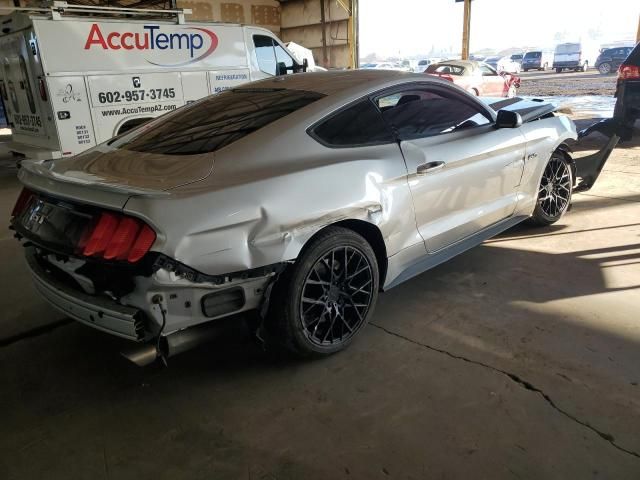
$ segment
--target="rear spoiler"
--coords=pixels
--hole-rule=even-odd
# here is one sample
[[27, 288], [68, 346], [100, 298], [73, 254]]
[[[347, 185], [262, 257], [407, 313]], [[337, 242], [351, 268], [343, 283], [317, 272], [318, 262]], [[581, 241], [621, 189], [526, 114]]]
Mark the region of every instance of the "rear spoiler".
[[27, 177], [32, 176], [38, 177], [44, 179], [52, 179], [69, 184], [126, 195], [150, 196], [157, 197], [168, 196], [170, 192], [166, 191], [148, 189], [121, 184], [100, 182], [92, 179], [88, 176], [83, 177], [79, 176], [61, 175], [51, 170], [48, 166], [47, 161], [23, 160], [20, 164], [20, 170], [18, 174], [19, 179], [25, 183], [29, 183]]

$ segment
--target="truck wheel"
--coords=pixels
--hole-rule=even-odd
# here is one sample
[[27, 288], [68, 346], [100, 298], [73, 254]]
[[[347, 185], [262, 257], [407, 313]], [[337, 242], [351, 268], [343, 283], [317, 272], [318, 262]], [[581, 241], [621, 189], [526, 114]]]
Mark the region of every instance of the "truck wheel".
[[562, 72], [562, 68], [556, 68], [555, 70], [558, 74]]
[[529, 69], [525, 68], [524, 71], [525, 73], [529, 71]]
[[605, 75], [611, 73], [611, 71], [612, 67], [610, 63], [606, 62], [604, 62], [598, 66], [598, 69], [599, 73]]
[[538, 196], [535, 209], [529, 221], [530, 225], [545, 226], [550, 225], [558, 221], [566, 211], [570, 203], [571, 199], [573, 184], [573, 178], [572, 169], [567, 158], [561, 152], [554, 152], [545, 167], [538, 190]]
[[328, 227], [307, 245], [292, 267], [284, 272], [274, 287], [267, 322], [269, 342], [298, 356], [325, 356], [346, 348], [364, 327], [373, 313], [377, 299], [379, 283], [378, 265], [373, 249], [363, 237], [351, 230], [340, 227]]

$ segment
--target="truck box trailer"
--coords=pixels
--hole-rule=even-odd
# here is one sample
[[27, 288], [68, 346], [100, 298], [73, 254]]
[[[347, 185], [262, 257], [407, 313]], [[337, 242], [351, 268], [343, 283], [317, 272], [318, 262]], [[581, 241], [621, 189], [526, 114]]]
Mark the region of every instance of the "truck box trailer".
[[[301, 65], [272, 32], [259, 27], [236, 24], [184, 22], [185, 9], [168, 11], [69, 6], [62, 2], [55, 2], [51, 8], [15, 12], [0, 18], [0, 89], [13, 135], [10, 149], [28, 158], [47, 159], [74, 155], [155, 117], [206, 96], [254, 80], [306, 70], [306, 61]], [[99, 16], [80, 16], [88, 9]], [[160, 14], [172, 16], [159, 19], [147, 17]]]

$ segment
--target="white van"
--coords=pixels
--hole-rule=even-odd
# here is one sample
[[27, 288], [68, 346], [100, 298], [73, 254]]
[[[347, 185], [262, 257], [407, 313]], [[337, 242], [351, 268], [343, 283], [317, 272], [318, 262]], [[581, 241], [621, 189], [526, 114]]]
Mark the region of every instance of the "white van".
[[52, 8], [26, 13], [16, 12], [0, 18], [0, 89], [13, 135], [10, 149], [29, 158], [48, 159], [74, 155], [161, 114], [203, 97], [253, 80], [306, 70], [307, 61], [300, 65], [272, 32], [262, 28], [234, 24], [204, 23], [185, 23], [184, 15], [188, 10], [161, 11], [170, 19], [144, 19], [152, 11], [92, 7], [99, 14], [127, 13], [143, 19], [82, 17], [73, 16], [74, 11], [91, 7], [67, 6], [65, 2], [56, 2]]
[[544, 50], [530, 50], [525, 53], [522, 60], [522, 69], [525, 73], [530, 70], [537, 70], [544, 71], [552, 67], [554, 60], [554, 52], [551, 50]]
[[553, 67], [557, 73], [561, 73], [565, 69], [580, 71], [586, 71], [590, 67], [594, 67], [597, 58], [599, 54], [599, 46], [586, 42], [577, 42], [573, 43], [563, 43], [556, 46], [554, 53]]

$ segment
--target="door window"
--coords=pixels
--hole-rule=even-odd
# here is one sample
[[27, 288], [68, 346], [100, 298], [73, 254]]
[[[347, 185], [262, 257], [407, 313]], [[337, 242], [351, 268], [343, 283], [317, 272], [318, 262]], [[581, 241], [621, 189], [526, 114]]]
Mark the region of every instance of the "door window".
[[287, 73], [293, 72], [294, 62], [290, 55], [276, 42], [274, 40], [274, 46], [276, 57], [277, 62], [284, 64], [287, 68]]
[[278, 74], [278, 64], [286, 66], [286, 73], [293, 73], [294, 69], [294, 61], [284, 48], [277, 43], [274, 39], [268, 36], [260, 35], [254, 35], [254, 44], [259, 67], [261, 71], [274, 76]]
[[420, 89], [407, 90], [378, 98], [376, 101], [384, 119], [394, 130], [400, 140], [406, 140], [433, 136], [489, 124], [491, 120], [481, 109], [452, 95], [438, 92]]

